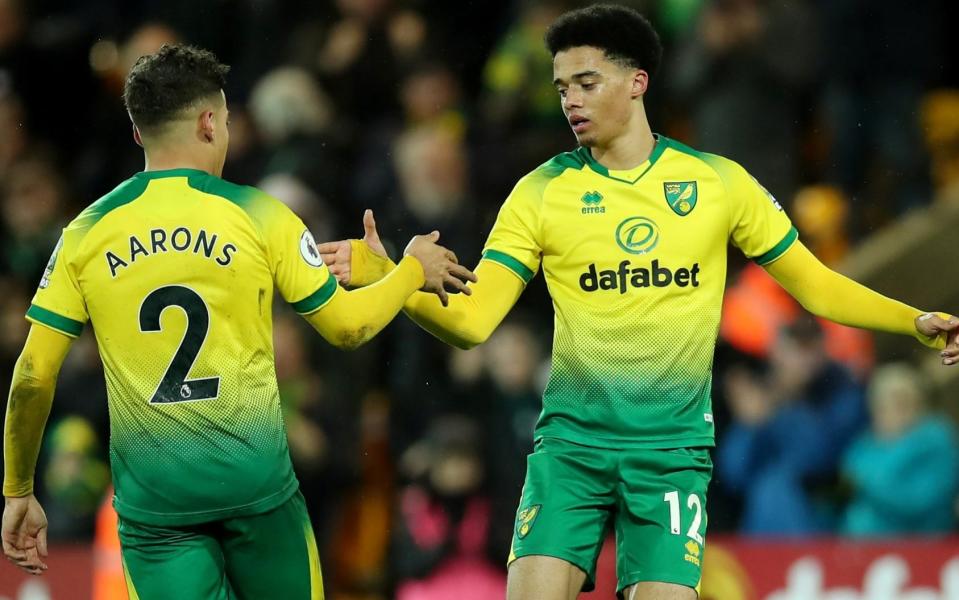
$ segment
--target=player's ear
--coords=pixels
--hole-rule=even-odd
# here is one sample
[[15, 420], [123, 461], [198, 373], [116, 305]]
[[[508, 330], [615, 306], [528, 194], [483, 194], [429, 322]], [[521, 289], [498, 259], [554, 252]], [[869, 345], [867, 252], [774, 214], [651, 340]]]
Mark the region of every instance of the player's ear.
[[631, 91], [631, 98], [635, 99], [643, 96], [648, 89], [649, 79], [648, 73], [645, 70], [639, 69], [633, 72]]
[[143, 146], [142, 138], [140, 132], [135, 124], [132, 125], [133, 133], [133, 137], [137, 145], [142, 148]]
[[206, 110], [201, 113], [198, 120], [198, 134], [200, 138], [208, 143], [212, 143], [215, 138], [215, 113], [211, 110]]

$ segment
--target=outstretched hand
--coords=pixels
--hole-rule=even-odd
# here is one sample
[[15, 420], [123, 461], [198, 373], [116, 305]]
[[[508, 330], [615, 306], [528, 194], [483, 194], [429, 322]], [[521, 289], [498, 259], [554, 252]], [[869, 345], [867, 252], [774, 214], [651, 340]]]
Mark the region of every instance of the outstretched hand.
[[473, 272], [458, 264], [458, 259], [453, 252], [441, 246], [437, 245], [440, 235], [438, 231], [434, 231], [429, 234], [416, 236], [410, 241], [403, 254], [415, 257], [421, 263], [425, 278], [425, 283], [420, 291], [435, 293], [439, 298], [443, 306], [448, 306], [449, 299], [447, 294], [461, 292], [467, 295], [473, 293], [465, 282], [476, 282], [477, 278]]
[[22, 498], [9, 497], [5, 499], [5, 505], [2, 518], [2, 544], [4, 555], [14, 564], [28, 573], [39, 575], [48, 568], [41, 558], [47, 557], [47, 519], [42, 508], [34, 496], [30, 495]]
[[[332, 275], [336, 278], [339, 283], [345, 286], [351, 286], [353, 275], [351, 267], [352, 255], [352, 248], [349, 239], [318, 244], [318, 249], [324, 262]], [[362, 240], [374, 253], [384, 258], [389, 258], [386, 250], [378, 234], [372, 210], [366, 209], [363, 216], [364, 236]]]
[[923, 336], [929, 340], [928, 345], [939, 348], [940, 339], [945, 339], [945, 346], [940, 353], [944, 365], [952, 365], [959, 362], [959, 318], [932, 313], [925, 313], [915, 319], [916, 330]]

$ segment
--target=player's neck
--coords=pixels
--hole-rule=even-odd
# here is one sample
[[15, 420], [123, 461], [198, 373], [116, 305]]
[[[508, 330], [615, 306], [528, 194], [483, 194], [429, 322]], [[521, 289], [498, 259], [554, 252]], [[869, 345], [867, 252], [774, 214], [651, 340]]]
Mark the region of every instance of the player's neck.
[[590, 148], [592, 156], [598, 163], [611, 170], [630, 170], [640, 165], [649, 159], [655, 146], [656, 142], [646, 117], [642, 114], [636, 116], [622, 133], [603, 146], [594, 146]]
[[154, 148], [144, 153], [145, 159], [144, 171], [161, 171], [173, 169], [194, 169], [215, 175], [215, 161], [201, 152], [193, 152], [189, 149], [180, 147], [176, 149], [168, 148]]

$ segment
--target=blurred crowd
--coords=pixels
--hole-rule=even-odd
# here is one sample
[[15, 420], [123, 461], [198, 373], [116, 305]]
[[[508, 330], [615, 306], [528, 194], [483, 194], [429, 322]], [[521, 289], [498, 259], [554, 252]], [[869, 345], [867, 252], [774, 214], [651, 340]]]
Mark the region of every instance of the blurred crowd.
[[[225, 179], [261, 187], [303, 216], [318, 241], [361, 236], [361, 210], [371, 208], [394, 257], [412, 235], [439, 228], [444, 243], [472, 268], [501, 203], [519, 177], [575, 143], [563, 118], [541, 34], [558, 15], [582, 2], [555, 0], [0, 0], [0, 393], [5, 400], [9, 377], [29, 324], [22, 318], [63, 225], [80, 210], [144, 166], [120, 98], [125, 75], [138, 56], [180, 40], [211, 49], [232, 68], [226, 93], [233, 120]], [[320, 542], [327, 582], [333, 598], [485, 598], [502, 586], [513, 521], [548, 366], [552, 317], [543, 279], [538, 277], [490, 342], [467, 353], [447, 348], [401, 317], [369, 345], [351, 354], [333, 350], [281, 302], [274, 317], [277, 371], [293, 458]], [[865, 238], [912, 210], [959, 199], [959, 62], [946, 46], [958, 10], [949, 0], [633, 0], [661, 32], [667, 55], [646, 102], [655, 131], [740, 162], [784, 204], [808, 246], [825, 262], [836, 267]], [[714, 381], [718, 437], [709, 531], [769, 535], [889, 536], [956, 532], [959, 448], [953, 421], [915, 365], [877, 363], [871, 335], [812, 319], [765, 274], [733, 251]], [[38, 471], [38, 491], [56, 540], [90, 540], [109, 480], [106, 396], [95, 343], [87, 327], [63, 367]]]

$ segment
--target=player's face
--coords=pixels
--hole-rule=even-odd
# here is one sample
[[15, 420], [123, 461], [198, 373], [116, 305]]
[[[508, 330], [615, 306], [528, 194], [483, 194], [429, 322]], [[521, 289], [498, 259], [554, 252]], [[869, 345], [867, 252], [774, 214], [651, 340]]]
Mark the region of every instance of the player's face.
[[580, 145], [587, 147], [608, 145], [612, 139], [624, 131], [632, 113], [632, 100], [635, 96], [634, 87], [634, 75], [637, 71], [625, 68], [607, 59], [603, 51], [593, 46], [574, 47], [556, 54], [553, 61], [554, 84], [560, 95], [564, 113]]

